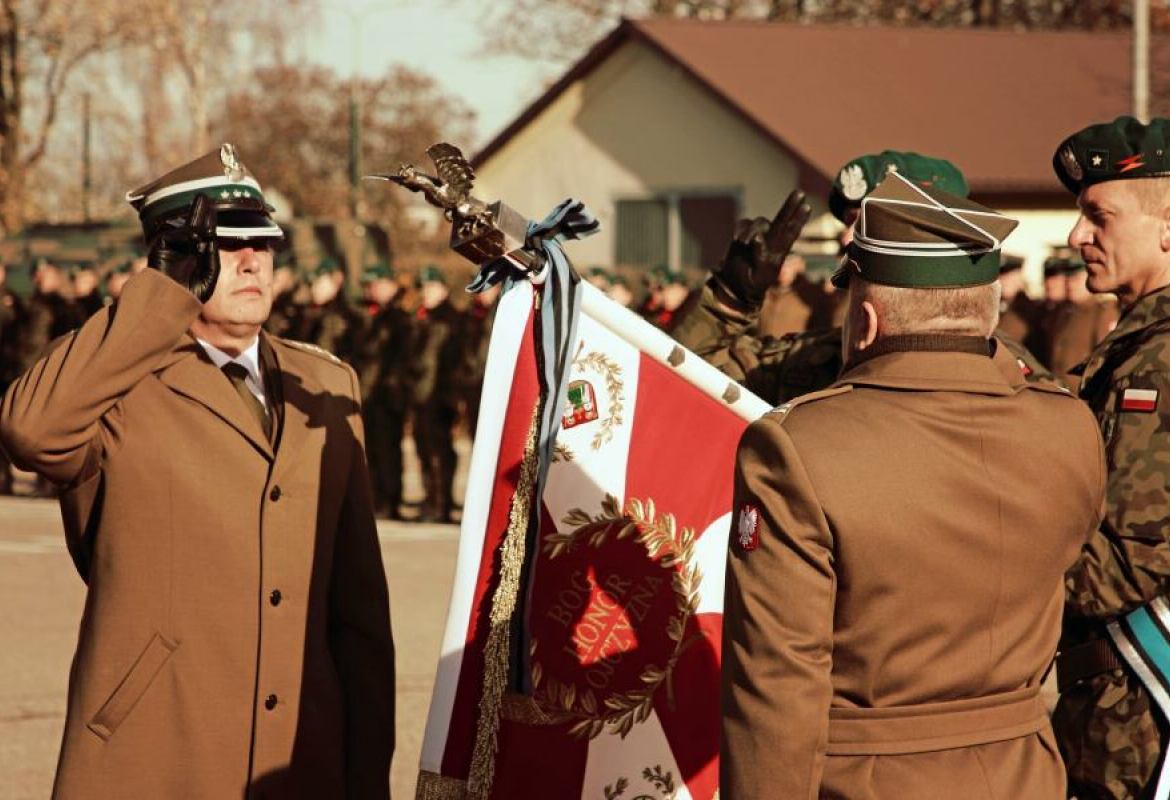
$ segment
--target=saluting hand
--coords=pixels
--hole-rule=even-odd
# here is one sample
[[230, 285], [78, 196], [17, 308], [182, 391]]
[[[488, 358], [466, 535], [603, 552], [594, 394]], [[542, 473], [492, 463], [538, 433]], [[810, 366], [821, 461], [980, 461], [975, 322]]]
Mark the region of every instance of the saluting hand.
[[150, 245], [147, 262], [151, 268], [158, 269], [189, 290], [202, 303], [207, 302], [213, 293], [218, 277], [220, 265], [216, 243], [216, 210], [210, 197], [204, 194], [198, 194], [193, 202], [190, 215], [184, 225], [165, 228], [156, 235]]
[[797, 189], [791, 192], [772, 221], [762, 217], [740, 220], [723, 261], [715, 274], [722, 285], [738, 301], [754, 309], [761, 307], [767, 289], [775, 283], [781, 266], [811, 215], [811, 208], [801, 190]]

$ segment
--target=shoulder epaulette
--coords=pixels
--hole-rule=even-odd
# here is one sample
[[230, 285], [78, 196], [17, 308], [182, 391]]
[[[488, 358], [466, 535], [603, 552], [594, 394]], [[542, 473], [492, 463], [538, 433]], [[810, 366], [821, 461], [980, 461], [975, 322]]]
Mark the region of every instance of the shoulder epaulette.
[[854, 387], [850, 384], [844, 384], [799, 396], [769, 411], [766, 416], [782, 423], [794, 408], [826, 398], [850, 392]]
[[1072, 397], [1076, 396], [1068, 387], [1053, 380], [1042, 380], [1038, 381], [1030, 382], [1025, 383], [1023, 388]]
[[319, 347], [313, 344], [299, 341], [281, 338], [279, 341], [286, 345], [293, 347], [306, 353], [318, 356], [334, 364], [340, 365], [344, 364], [338, 357]]

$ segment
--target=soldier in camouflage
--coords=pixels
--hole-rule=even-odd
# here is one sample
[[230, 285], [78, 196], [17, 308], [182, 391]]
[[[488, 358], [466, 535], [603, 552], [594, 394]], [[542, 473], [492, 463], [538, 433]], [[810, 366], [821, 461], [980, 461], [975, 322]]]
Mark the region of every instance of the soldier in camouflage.
[[1053, 723], [1069, 774], [1070, 795], [1085, 800], [1149, 797], [1165, 743], [1166, 722], [1144, 686], [1115, 650], [1105, 629], [1106, 623], [1166, 593], [1170, 573], [1170, 223], [1170, 120], [1154, 118], [1148, 126], [1125, 116], [1111, 123], [1091, 126], [1066, 139], [1056, 151], [1053, 167], [1066, 187], [1077, 195], [1081, 214], [1068, 239], [1086, 261], [1089, 289], [1095, 293], [1116, 292], [1124, 310], [1116, 327], [1094, 350], [1081, 369], [1080, 394], [1096, 414], [1106, 444], [1107, 476], [1105, 520], [1069, 575], [1065, 627], [1056, 667], [1061, 692]]
[[[760, 335], [759, 316], [765, 290], [775, 282], [777, 274], [804, 220], [794, 217], [795, 206], [788, 202], [777, 217], [791, 216], [796, 228], [786, 246], [774, 251], [765, 238], [775, 224], [761, 218], [740, 221], [721, 266], [708, 278], [698, 302], [689, 305], [670, 332], [675, 339], [765, 400], [778, 405], [801, 395], [828, 387], [836, 380], [842, 368], [841, 327], [803, 332], [776, 338]], [[965, 197], [969, 189], [961, 172], [952, 163], [911, 153], [886, 151], [857, 158], [843, 166], [829, 196], [829, 209], [846, 227], [843, 238], [847, 243], [861, 201], [891, 169], [924, 186], [931, 186]], [[1022, 345], [997, 331], [994, 340], [1012, 352], [1027, 380], [1052, 380], [1051, 374]]]

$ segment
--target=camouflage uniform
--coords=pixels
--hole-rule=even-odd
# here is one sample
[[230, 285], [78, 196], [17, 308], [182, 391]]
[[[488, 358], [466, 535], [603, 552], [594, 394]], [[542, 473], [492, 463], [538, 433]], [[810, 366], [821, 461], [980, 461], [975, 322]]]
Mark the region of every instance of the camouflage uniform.
[[[1080, 394], [1097, 416], [1106, 446], [1108, 477], [1105, 520], [1068, 578], [1068, 602], [1061, 650], [1106, 636], [1102, 624], [1166, 592], [1170, 577], [1170, 424], [1170, 286], [1142, 298], [1123, 314], [1116, 328], [1096, 348], [1084, 366]], [[1081, 800], [1140, 797], [1158, 762], [1165, 723], [1152, 709], [1147, 692], [1131, 671], [1118, 669], [1085, 680], [1062, 692], [1053, 722], [1069, 774], [1071, 791]], [[1120, 398], [1128, 388], [1157, 390], [1156, 409], [1152, 412], [1120, 411]]]
[[[700, 302], [690, 309], [672, 333], [678, 341], [767, 402], [778, 405], [801, 395], [826, 388], [836, 381], [842, 369], [841, 327], [788, 335], [778, 338], [757, 336], [756, 314], [736, 310], [718, 301], [709, 286], [704, 288]], [[1056, 382], [1054, 376], [1019, 343], [997, 331], [994, 338], [1014, 354], [1027, 380]]]

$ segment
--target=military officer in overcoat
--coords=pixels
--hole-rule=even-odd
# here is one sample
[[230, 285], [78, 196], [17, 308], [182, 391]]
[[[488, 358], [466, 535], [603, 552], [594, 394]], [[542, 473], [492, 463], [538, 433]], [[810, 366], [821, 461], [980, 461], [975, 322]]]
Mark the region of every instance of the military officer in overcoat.
[[262, 333], [272, 300], [271, 238], [281, 236], [255, 179], [229, 144], [128, 194], [141, 219], [153, 267], [130, 278], [117, 302], [56, 343], [6, 391], [0, 410], [0, 440], [18, 465], [45, 475], [59, 485], [68, 546], [88, 590], [70, 681], [64, 736], [53, 795], [60, 798], [387, 798], [394, 737], [394, 659], [385, 576], [370, 502], [357, 377], [331, 355]]
[[990, 339], [998, 313], [997, 249], [1016, 223], [967, 200], [907, 181], [895, 172], [862, 202], [855, 238], [834, 280], [848, 286], [844, 373], [835, 386], [785, 404], [749, 426], [739, 445], [724, 608], [721, 781], [723, 800], [862, 798], [873, 800], [1061, 800], [1065, 795], [1064, 771], [1039, 691], [1060, 636], [1064, 575], [1099, 522], [1105, 475], [1101, 440], [1089, 410], [1061, 386], [1025, 382], [1013, 356]]
[[1166, 694], [1157, 681], [1151, 691], [1125, 655], [1123, 639], [1114, 637], [1126, 628], [1125, 617], [1163, 601], [1170, 581], [1170, 186], [1170, 119], [1156, 118], [1147, 125], [1127, 116], [1088, 127], [1064, 140], [1052, 159], [1058, 178], [1076, 196], [1081, 215], [1068, 237], [1086, 263], [1090, 291], [1117, 294], [1122, 310], [1118, 323], [1080, 368], [1080, 394], [1095, 414], [1105, 440], [1109, 469], [1105, 520], [1070, 576], [1066, 625], [1056, 669], [1061, 692], [1053, 722], [1070, 777], [1070, 791], [1085, 800], [1153, 797], [1160, 773], [1165, 774], [1166, 710], [1155, 703]]

